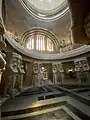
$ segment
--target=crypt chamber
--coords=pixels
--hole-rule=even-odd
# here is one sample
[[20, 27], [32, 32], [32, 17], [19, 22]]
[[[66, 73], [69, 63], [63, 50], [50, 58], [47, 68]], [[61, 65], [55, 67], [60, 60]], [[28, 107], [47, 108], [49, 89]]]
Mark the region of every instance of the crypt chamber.
[[54, 120], [90, 120], [90, 1], [88, 0], [26, 0], [0, 0], [0, 120]]

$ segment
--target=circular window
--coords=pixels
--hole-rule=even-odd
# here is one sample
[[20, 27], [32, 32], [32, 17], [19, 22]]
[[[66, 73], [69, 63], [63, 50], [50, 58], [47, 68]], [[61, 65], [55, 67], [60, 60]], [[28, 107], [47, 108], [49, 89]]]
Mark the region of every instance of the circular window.
[[54, 20], [62, 16], [66, 13], [67, 13], [68, 9], [67, 4], [67, 0], [19, 0], [22, 4], [25, 9], [31, 14], [35, 17], [41, 20]]

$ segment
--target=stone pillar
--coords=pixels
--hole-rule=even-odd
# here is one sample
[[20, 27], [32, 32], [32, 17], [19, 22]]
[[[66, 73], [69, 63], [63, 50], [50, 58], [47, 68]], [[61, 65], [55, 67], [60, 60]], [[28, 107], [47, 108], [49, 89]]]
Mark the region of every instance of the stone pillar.
[[58, 71], [57, 64], [52, 64], [52, 68], [53, 78], [53, 84], [57, 84], [57, 75]]
[[24, 76], [25, 72], [23, 63], [22, 56], [19, 55], [18, 60], [18, 69], [19, 73], [18, 76], [19, 80], [18, 78], [19, 86], [19, 90], [22, 91], [23, 89], [23, 84]]
[[[84, 1], [86, 0], [68, 0], [69, 8], [70, 8], [71, 18], [71, 31], [72, 37], [74, 41], [74, 42], [79, 43], [87, 44], [90, 43], [90, 41], [87, 36], [85, 29], [85, 19], [88, 15], [90, 11], [90, 0]], [[78, 14], [78, 18], [77, 16]]]
[[45, 51], [47, 51], [47, 36], [45, 36]]
[[60, 74], [60, 83], [63, 84], [64, 84], [64, 70], [61, 62], [59, 65], [58, 63], [58, 70]]
[[36, 47], [37, 43], [36, 44], [37, 38], [37, 34], [34, 34], [34, 39], [33, 37], [34, 41], [34, 48], [36, 51]]

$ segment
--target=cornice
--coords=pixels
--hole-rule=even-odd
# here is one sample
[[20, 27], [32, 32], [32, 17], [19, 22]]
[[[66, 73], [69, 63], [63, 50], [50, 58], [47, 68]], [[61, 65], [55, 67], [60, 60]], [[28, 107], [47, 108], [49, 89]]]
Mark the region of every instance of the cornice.
[[29, 50], [25, 48], [19, 44], [12, 38], [10, 38], [12, 37], [7, 34], [5, 34], [5, 37], [11, 46], [18, 51], [24, 55], [28, 57], [29, 57], [41, 60], [50, 60], [48, 61], [53, 60], [59, 60], [66, 59], [79, 56], [80, 55], [81, 55], [90, 51], [90, 46], [88, 45], [84, 45], [80, 47], [67, 52], [60, 53], [56, 53], [54, 54], [53, 52], [53, 54], [41, 52], [33, 50]]

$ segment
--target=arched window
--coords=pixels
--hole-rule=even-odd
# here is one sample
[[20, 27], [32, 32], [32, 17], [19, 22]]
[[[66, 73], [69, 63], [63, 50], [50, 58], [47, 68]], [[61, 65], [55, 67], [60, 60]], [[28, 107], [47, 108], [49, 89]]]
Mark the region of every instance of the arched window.
[[27, 49], [33, 50], [32, 49], [36, 50], [43, 51], [53, 52], [54, 50], [54, 45], [53, 41], [49, 38], [43, 35], [34, 35], [30, 37], [27, 39], [27, 41], [26, 45]]

